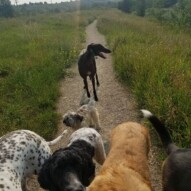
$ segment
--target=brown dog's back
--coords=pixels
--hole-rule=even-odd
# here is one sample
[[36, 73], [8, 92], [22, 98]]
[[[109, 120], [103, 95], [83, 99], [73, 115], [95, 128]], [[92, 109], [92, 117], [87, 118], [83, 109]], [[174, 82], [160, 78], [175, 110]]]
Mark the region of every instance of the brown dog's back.
[[148, 130], [140, 124], [132, 122], [127, 122], [129, 123], [124, 123], [119, 125], [112, 131], [111, 142], [111, 148], [107, 158], [102, 167], [99, 173], [95, 178], [89, 187], [87, 191], [152, 191], [151, 187], [149, 171], [148, 162], [148, 154], [150, 146], [150, 142]]

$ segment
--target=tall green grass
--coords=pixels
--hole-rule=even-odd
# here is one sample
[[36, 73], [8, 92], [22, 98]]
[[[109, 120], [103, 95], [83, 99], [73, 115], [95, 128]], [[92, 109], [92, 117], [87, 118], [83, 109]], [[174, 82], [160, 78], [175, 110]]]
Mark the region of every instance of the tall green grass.
[[63, 13], [48, 15], [41, 15], [26, 17], [21, 17], [9, 19], [1, 19], [0, 22], [0, 91], [0, 135], [2, 135], [13, 130], [22, 129], [27, 129], [35, 131], [49, 140], [57, 130], [58, 115], [57, 115], [55, 110], [57, 100], [59, 96], [59, 81], [66, 76], [66, 69], [76, 62], [84, 39], [84, 31], [85, 23], [87, 23], [93, 18], [90, 13], [89, 16], [83, 16], [88, 14], [86, 13], [75, 12], [71, 13]]
[[145, 108], [150, 110], [162, 119], [166, 124], [172, 134], [174, 141], [181, 145], [186, 146], [190, 145], [191, 111], [191, 67], [190, 63], [191, 55], [191, 40], [190, 35], [176, 30], [177, 31], [169, 30], [168, 28], [145, 19], [132, 16], [113, 10], [104, 13], [106, 14], [99, 19], [99, 30], [106, 36], [111, 48], [113, 49], [114, 63], [114, 68], [119, 79], [131, 87], [132, 91], [136, 96], [140, 108]]

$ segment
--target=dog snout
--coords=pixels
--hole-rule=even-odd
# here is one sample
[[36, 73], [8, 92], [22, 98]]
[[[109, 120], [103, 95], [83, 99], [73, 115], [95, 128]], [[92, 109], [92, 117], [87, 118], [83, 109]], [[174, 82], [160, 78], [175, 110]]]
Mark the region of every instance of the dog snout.
[[79, 187], [74, 189], [73, 191], [85, 191], [85, 190], [84, 186], [80, 185]]
[[113, 52], [109, 49], [105, 48], [103, 52], [106, 53], [110, 53]]
[[77, 185], [70, 187], [66, 188], [65, 191], [85, 191], [86, 190], [84, 186], [80, 184], [78, 185]]

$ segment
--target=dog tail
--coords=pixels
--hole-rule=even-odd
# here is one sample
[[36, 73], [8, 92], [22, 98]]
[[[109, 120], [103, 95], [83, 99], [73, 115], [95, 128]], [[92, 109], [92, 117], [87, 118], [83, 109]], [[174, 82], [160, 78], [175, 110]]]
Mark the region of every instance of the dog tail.
[[165, 149], [166, 149], [166, 153], [169, 154], [177, 149], [177, 148], [173, 142], [169, 133], [164, 124], [154, 115], [149, 111], [147, 110], [142, 109], [141, 112], [142, 112], [144, 117], [148, 119], [152, 124], [156, 130], [159, 135]]
[[56, 144], [62, 139], [65, 134], [67, 134], [68, 130], [64, 130], [61, 134], [61, 135], [58, 136], [58, 137], [53, 140], [49, 142], [48, 141], [49, 146], [55, 145]]
[[86, 49], [82, 49], [79, 55], [80, 56], [84, 54], [87, 50]]

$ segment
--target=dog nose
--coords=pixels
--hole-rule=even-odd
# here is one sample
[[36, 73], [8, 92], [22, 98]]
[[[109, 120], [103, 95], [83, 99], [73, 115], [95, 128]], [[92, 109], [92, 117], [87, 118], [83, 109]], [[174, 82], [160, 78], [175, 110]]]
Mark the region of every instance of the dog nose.
[[74, 191], [85, 191], [85, 188], [81, 185], [80, 187], [75, 189]]
[[79, 186], [75, 186], [68, 188], [67, 188], [64, 190], [71, 191], [85, 191], [85, 187], [82, 185], [77, 185]]

